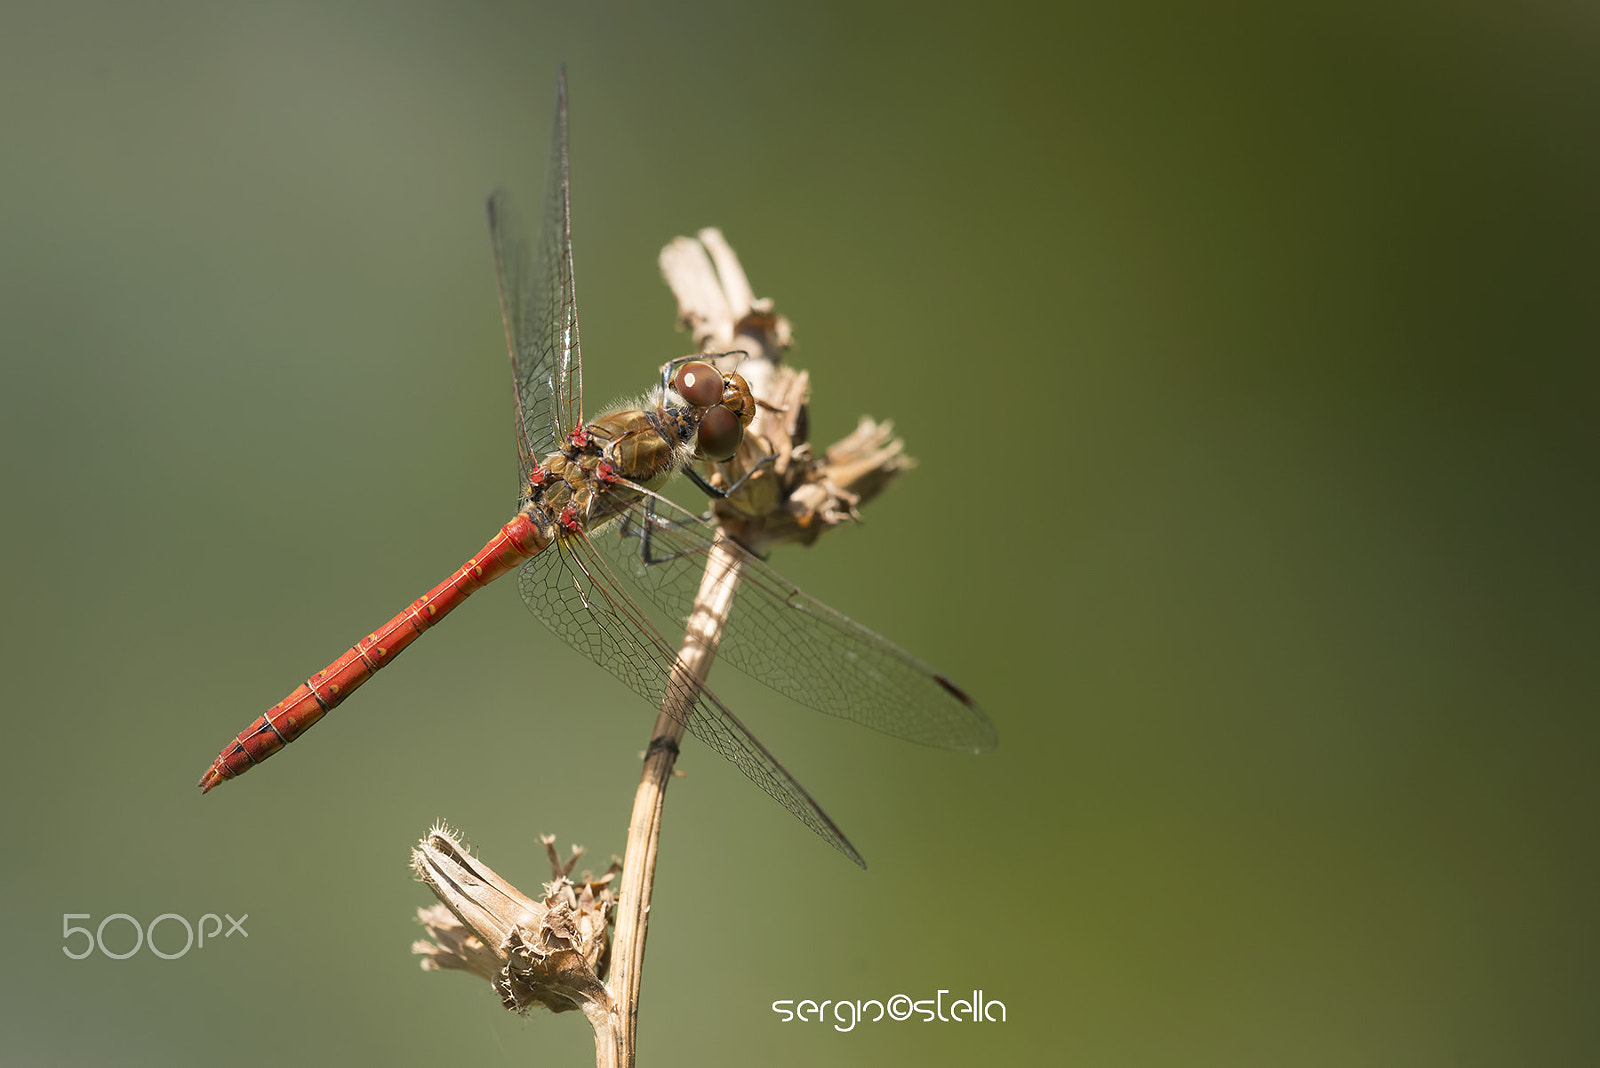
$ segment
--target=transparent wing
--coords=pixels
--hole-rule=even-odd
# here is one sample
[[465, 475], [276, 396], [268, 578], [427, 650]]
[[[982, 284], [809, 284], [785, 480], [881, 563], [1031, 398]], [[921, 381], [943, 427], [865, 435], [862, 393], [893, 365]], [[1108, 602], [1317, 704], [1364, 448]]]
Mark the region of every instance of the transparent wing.
[[[997, 745], [997, 731], [979, 706], [953, 683], [909, 652], [801, 591], [762, 561], [744, 550], [743, 570], [717, 656], [799, 703], [905, 740], [942, 748], [982, 752]], [[623, 518], [591, 536], [593, 546], [649, 600], [674, 620], [686, 620], [693, 609], [716, 528], [663, 498], [635, 504]]]
[[853, 862], [866, 867], [859, 853], [815, 801], [711, 691], [673, 674], [677, 653], [654, 628], [639, 607], [621, 591], [605, 560], [595, 552], [585, 535], [567, 536], [522, 566], [518, 584], [526, 605], [562, 640], [610, 672], [654, 706], [666, 695], [684, 699], [676, 707], [687, 708], [682, 726], [735, 765], [760, 788]]
[[531, 254], [521, 222], [504, 190], [496, 190], [489, 198], [487, 208], [503, 317], [513, 372], [519, 451], [525, 478], [538, 460], [559, 446], [561, 436], [582, 419], [581, 361], [572, 259], [567, 151], [567, 105], [564, 70], [560, 76], [539, 235]]

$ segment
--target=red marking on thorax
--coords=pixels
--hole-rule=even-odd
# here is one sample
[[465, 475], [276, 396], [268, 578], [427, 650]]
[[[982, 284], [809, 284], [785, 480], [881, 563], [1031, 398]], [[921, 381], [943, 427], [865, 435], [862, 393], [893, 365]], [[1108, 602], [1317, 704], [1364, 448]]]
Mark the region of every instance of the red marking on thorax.
[[569, 504], [562, 509], [558, 519], [561, 525], [571, 533], [577, 533], [581, 531], [581, 526], [578, 519], [578, 513], [573, 505]]

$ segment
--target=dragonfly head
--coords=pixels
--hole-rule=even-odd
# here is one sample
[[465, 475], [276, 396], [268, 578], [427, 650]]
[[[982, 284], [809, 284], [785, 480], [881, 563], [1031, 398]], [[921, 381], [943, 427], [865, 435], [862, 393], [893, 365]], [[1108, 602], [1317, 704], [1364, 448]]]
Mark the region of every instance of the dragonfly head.
[[688, 403], [701, 411], [697, 432], [696, 454], [706, 459], [720, 462], [731, 458], [741, 443], [744, 431], [755, 415], [755, 402], [745, 378], [735, 373], [724, 376], [707, 363], [689, 362], [679, 369], [673, 380], [673, 387]]

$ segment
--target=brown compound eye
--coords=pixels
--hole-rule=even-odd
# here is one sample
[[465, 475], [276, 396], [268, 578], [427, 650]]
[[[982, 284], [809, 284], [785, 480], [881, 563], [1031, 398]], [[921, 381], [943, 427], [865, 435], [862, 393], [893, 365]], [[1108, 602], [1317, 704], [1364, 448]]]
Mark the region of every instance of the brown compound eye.
[[700, 421], [697, 437], [697, 453], [709, 461], [720, 462], [730, 459], [737, 452], [743, 437], [743, 426], [738, 416], [727, 408], [719, 406], [710, 409]]
[[723, 392], [723, 378], [711, 365], [699, 362], [692, 362], [683, 366], [674, 378], [674, 388], [688, 403], [697, 407], [708, 407], [720, 403]]

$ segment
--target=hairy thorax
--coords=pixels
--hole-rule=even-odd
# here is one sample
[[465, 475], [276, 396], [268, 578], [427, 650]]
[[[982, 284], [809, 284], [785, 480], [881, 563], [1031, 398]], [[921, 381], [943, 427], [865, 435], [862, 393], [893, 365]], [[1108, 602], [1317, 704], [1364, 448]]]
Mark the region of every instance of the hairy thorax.
[[565, 447], [549, 454], [532, 475], [524, 511], [543, 527], [554, 525], [572, 529], [575, 525], [588, 528], [612, 518], [640, 496], [637, 487], [655, 491], [687, 462], [693, 450], [693, 427], [678, 409], [654, 405], [649, 408], [629, 407], [614, 409], [568, 435]]

